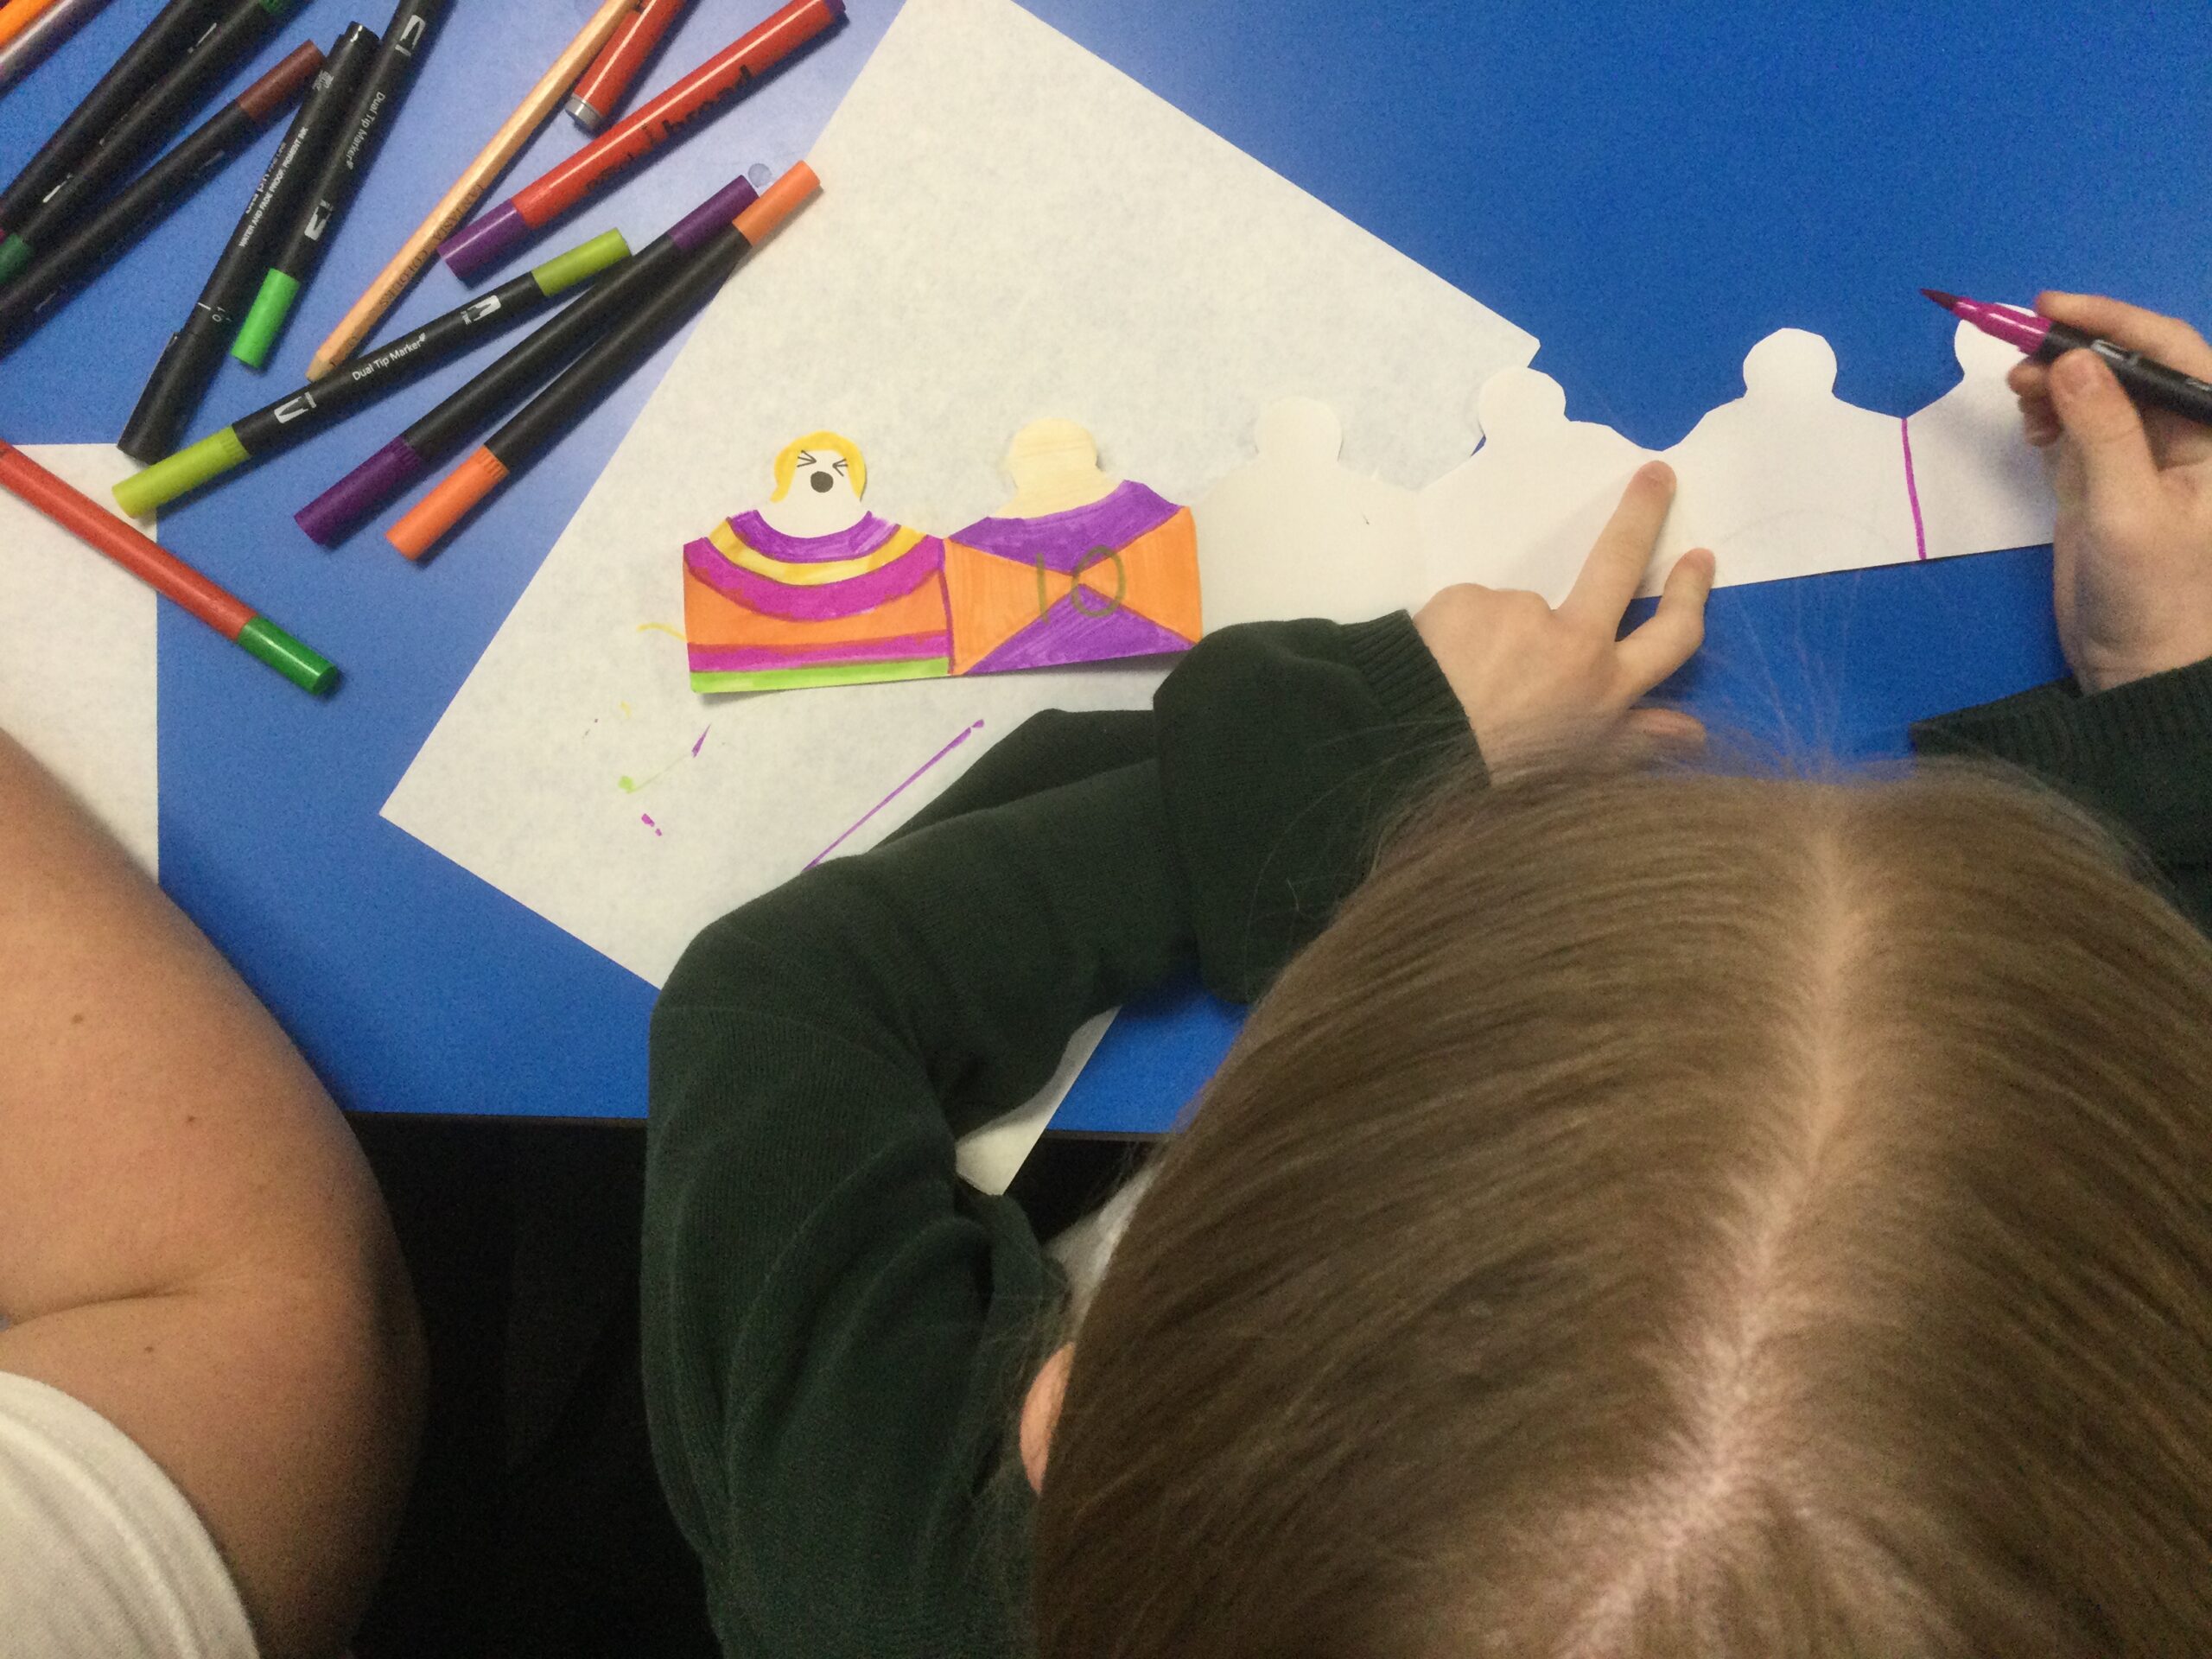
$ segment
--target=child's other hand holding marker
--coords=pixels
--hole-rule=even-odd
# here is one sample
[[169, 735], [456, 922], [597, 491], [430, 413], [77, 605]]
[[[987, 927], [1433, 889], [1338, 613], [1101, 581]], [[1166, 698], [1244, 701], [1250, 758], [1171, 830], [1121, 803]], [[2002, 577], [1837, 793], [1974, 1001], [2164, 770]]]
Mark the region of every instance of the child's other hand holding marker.
[[[2061, 643], [2082, 691], [2094, 693], [2212, 658], [2212, 429], [2162, 409], [2139, 408], [2094, 353], [2076, 349], [2048, 364], [2023, 360], [2008, 376], [2024, 416], [2027, 441], [2050, 452], [2057, 499], [2054, 603]], [[2048, 292], [2037, 296], [2037, 309], [2045, 316], [2144, 353], [2186, 374], [2212, 379], [2212, 346], [2188, 323], [2102, 296]]]

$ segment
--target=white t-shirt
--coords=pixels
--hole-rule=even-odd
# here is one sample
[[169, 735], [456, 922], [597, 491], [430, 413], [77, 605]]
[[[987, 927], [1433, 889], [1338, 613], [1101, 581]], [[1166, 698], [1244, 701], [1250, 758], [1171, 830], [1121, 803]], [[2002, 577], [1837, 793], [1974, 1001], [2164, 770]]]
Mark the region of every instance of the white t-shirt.
[[69, 1659], [255, 1659], [256, 1645], [242, 1603], [221, 1557], [190, 1503], [156, 1463], [121, 1431], [83, 1403], [41, 1382], [0, 1372], [0, 1643], [9, 1653]]

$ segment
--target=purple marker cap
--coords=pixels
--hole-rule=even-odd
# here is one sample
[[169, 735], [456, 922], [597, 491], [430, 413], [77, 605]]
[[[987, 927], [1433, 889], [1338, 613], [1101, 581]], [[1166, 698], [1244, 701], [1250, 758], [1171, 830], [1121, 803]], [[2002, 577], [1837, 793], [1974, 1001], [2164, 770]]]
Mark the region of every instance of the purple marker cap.
[[747, 178], [739, 176], [672, 226], [666, 234], [669, 240], [689, 253], [721, 231], [728, 228], [736, 217], [758, 199], [758, 192]]
[[313, 540], [324, 547], [334, 547], [360, 521], [428, 472], [429, 465], [402, 436], [396, 439], [295, 514], [296, 523]]
[[439, 245], [439, 257], [462, 283], [473, 283], [480, 274], [495, 265], [512, 247], [529, 238], [532, 228], [510, 199], [461, 229]]
[[842, 21], [847, 17], [847, 8], [846, 0], [823, 0], [827, 8], [837, 20]]

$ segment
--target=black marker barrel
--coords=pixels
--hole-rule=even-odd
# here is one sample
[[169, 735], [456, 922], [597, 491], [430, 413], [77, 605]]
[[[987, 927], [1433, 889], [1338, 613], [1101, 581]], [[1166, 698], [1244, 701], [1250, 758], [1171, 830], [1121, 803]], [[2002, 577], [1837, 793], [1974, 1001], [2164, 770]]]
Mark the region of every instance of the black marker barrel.
[[322, 64], [322, 53], [310, 42], [302, 44], [58, 242], [14, 283], [0, 290], [0, 352], [10, 348], [56, 309], [55, 298], [118, 256], [204, 184], [220, 165], [244, 149], [266, 126], [302, 96]]
[[207, 30], [223, 7], [226, 0], [170, 0], [58, 127], [15, 179], [0, 194], [0, 232], [10, 227], [15, 220], [60, 183], [132, 105], [172, 67]]
[[251, 461], [283, 452], [547, 308], [561, 295], [617, 267], [630, 256], [620, 232], [608, 231], [391, 342], [339, 365], [329, 373], [115, 485], [113, 494], [123, 512], [136, 518]]
[[357, 93], [378, 41], [374, 33], [358, 22], [350, 26], [328, 54], [187, 319], [169, 339], [118, 443], [125, 454], [143, 461], [158, 461], [174, 449], [220, 362], [238, 320], [251, 300], [266, 264], [265, 246], [296, 212]]
[[231, 353], [252, 368], [264, 366], [301, 290], [315, 273], [391, 127], [446, 0], [399, 0], [338, 142], [323, 162], [301, 212], [277, 245]]
[[683, 264], [757, 198], [751, 181], [741, 175], [575, 302], [295, 515], [303, 531], [322, 545], [334, 545], [353, 527], [521, 398], [546, 382], [594, 340], [669, 281]]
[[569, 425], [596, 406], [602, 396], [710, 300], [748, 254], [816, 194], [821, 186], [810, 166], [798, 163], [692, 255], [676, 276], [614, 323], [480, 448], [456, 467], [387, 531], [387, 541], [409, 559], [419, 560], [491, 493], [553, 443]]
[[48, 248], [72, 222], [84, 216], [105, 193], [170, 135], [265, 38], [293, 6], [296, 0], [232, 0], [232, 7], [175, 67], [130, 106], [89, 153], [48, 193], [10, 225], [0, 248], [0, 282], [8, 282]]

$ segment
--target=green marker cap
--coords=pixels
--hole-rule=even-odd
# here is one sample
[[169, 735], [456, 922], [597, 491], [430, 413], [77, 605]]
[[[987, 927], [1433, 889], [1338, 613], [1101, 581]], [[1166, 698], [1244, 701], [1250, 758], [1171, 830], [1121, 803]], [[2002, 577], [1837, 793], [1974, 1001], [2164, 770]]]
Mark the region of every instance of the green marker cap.
[[273, 268], [267, 272], [260, 289], [233, 342], [231, 352], [232, 357], [257, 370], [264, 366], [302, 286], [296, 278]]
[[10, 281], [30, 263], [34, 254], [31, 245], [17, 234], [10, 233], [0, 244], [0, 283]]
[[543, 294], [549, 299], [628, 257], [630, 249], [620, 231], [610, 230], [535, 267], [530, 273]]
[[111, 493], [125, 516], [138, 517], [242, 463], [249, 455], [232, 428], [226, 428], [168, 456], [114, 486]]
[[339, 671], [327, 660], [266, 618], [257, 616], [246, 624], [237, 637], [237, 644], [301, 687], [317, 695], [327, 692], [339, 678]]

